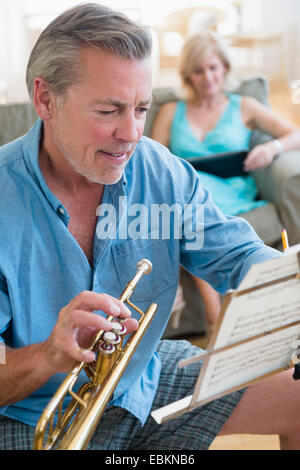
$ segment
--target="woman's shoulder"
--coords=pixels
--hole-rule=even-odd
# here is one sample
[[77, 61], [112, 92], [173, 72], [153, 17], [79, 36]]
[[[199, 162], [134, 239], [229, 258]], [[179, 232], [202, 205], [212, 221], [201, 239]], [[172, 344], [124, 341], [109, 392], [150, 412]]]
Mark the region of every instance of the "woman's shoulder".
[[164, 113], [166, 115], [173, 115], [175, 111], [177, 106], [180, 101], [169, 101], [171, 102], [167, 102], [162, 105], [161, 104], [160, 113]]
[[236, 105], [240, 106], [243, 112], [246, 111], [251, 111], [256, 109], [261, 106], [260, 105], [259, 101], [253, 97], [246, 95], [242, 95], [235, 93], [229, 93], [228, 96], [232, 105]]
[[165, 122], [172, 122], [175, 116], [176, 112], [176, 111], [181, 105], [181, 101], [171, 101], [161, 105], [157, 115], [157, 119], [162, 120]]
[[175, 116], [177, 101], [171, 101], [166, 103], [162, 104], [155, 117], [155, 118], [151, 133], [151, 137], [164, 145], [168, 145], [171, 127]]
[[265, 106], [256, 99], [253, 97], [245, 95], [246, 96], [241, 96], [241, 103], [242, 109], [243, 111], [251, 114], [256, 112], [260, 110], [265, 107]]
[[241, 104], [241, 108], [244, 124], [253, 130], [256, 126], [255, 127], [254, 123], [257, 117], [258, 116], [265, 112], [266, 108], [266, 106], [261, 103], [256, 99], [253, 97], [249, 96], [245, 95], [247, 96], [242, 96]]
[[254, 97], [246, 95], [242, 95], [237, 93], [233, 93], [231, 92], [227, 94], [227, 95], [232, 102], [240, 103], [244, 105], [250, 105], [248, 106], [254, 105], [259, 102], [254, 98]]

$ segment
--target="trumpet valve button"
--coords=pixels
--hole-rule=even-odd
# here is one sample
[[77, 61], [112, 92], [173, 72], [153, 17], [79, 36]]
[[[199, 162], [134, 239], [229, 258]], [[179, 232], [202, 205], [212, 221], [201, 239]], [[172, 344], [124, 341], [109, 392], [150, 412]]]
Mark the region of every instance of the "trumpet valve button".
[[121, 325], [121, 328], [119, 332], [117, 333], [120, 335], [125, 335], [127, 332], [127, 328], [123, 325]]
[[122, 335], [126, 333], [127, 331], [126, 327], [120, 323], [118, 322], [112, 322], [111, 327], [111, 331], [117, 334], [118, 335]]
[[110, 344], [114, 344], [118, 336], [115, 332], [111, 331], [106, 331], [103, 335], [103, 337], [102, 338], [105, 343]]
[[114, 353], [115, 349], [115, 346], [109, 343], [106, 343], [104, 342], [99, 345], [99, 351], [105, 354], [110, 354]]
[[108, 344], [112, 344], [116, 345], [120, 343], [121, 339], [119, 335], [111, 331], [107, 331], [109, 332], [105, 332], [102, 338], [104, 342]]
[[112, 343], [112, 344], [117, 345], [121, 342], [121, 337], [119, 335], [115, 334], [115, 339]]

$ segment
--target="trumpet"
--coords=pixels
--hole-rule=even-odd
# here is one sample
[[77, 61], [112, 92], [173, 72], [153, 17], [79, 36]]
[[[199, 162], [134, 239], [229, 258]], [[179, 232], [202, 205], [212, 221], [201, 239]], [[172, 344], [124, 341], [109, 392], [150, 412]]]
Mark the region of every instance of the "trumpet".
[[[138, 262], [136, 274], [128, 284], [119, 298], [121, 302], [126, 303], [140, 314], [137, 330], [131, 334], [123, 346], [126, 329], [121, 318], [116, 321], [112, 315], [107, 318], [111, 323], [111, 331], [99, 330], [96, 335], [89, 349], [97, 354], [94, 363], [77, 363], [68, 374], [42, 413], [35, 430], [33, 449], [38, 450], [78, 450], [85, 449], [89, 443], [112, 395], [126, 368], [157, 310], [157, 304], [153, 303], [149, 306], [145, 313], [129, 300], [138, 282], [144, 274], [151, 273], [152, 265], [149, 260], [143, 259]], [[83, 369], [89, 380], [74, 393], [73, 389], [79, 375]], [[67, 396], [71, 396], [71, 400], [63, 414], [63, 402]]]

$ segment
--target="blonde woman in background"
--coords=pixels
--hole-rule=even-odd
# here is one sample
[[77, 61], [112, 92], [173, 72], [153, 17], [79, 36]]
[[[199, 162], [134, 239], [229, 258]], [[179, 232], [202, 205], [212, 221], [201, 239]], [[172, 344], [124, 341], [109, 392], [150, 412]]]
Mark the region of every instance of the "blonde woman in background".
[[[243, 96], [225, 91], [232, 74], [232, 69], [227, 50], [219, 36], [214, 32], [209, 30], [193, 36], [186, 41], [181, 54], [179, 72], [186, 98], [177, 102], [169, 102], [162, 106], [155, 120], [151, 137], [170, 148], [171, 152], [184, 159], [226, 152], [249, 149], [251, 136], [254, 129], [258, 129], [272, 136], [273, 140], [257, 146], [250, 151], [244, 163], [244, 167], [247, 172], [268, 166], [279, 152], [300, 148], [300, 131], [294, 126], [286, 122], [252, 97]], [[209, 189], [216, 204], [225, 214], [234, 216], [265, 204], [265, 201], [256, 201], [257, 191], [254, 179], [249, 175], [242, 177], [222, 178], [203, 172], [198, 172], [201, 183]], [[220, 296], [209, 284], [198, 278], [194, 278], [205, 305], [207, 323], [209, 331], [217, 320], [220, 309]]]

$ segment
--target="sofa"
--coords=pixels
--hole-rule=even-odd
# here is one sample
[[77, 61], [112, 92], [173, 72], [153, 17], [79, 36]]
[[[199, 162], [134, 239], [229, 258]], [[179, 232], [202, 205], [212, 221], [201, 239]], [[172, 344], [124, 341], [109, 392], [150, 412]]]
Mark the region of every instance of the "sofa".
[[[271, 165], [265, 169], [253, 172], [259, 191], [260, 198], [268, 201], [267, 205], [256, 209], [242, 215], [253, 227], [266, 244], [277, 247], [281, 247], [281, 228], [285, 227], [288, 233], [290, 244], [300, 243], [300, 152], [293, 151], [279, 155]], [[182, 336], [191, 333], [202, 333], [205, 328], [203, 315], [199, 314], [203, 309], [202, 301], [194, 284], [189, 274], [182, 270], [181, 277], [185, 306], [181, 314], [179, 325], [174, 329], [174, 318], [170, 323], [165, 333], [165, 337]], [[37, 118], [36, 113], [30, 103], [20, 104], [0, 105], [0, 146], [26, 133]], [[155, 116], [161, 105], [171, 100], [179, 100], [179, 94], [177, 90], [170, 88], [158, 88], [153, 90], [153, 101], [147, 117], [144, 134], [150, 136]], [[268, 106], [268, 85], [266, 80], [262, 75], [243, 80], [234, 92], [255, 97], [264, 104]], [[271, 138], [259, 132], [255, 131], [252, 136], [251, 147]]]

